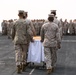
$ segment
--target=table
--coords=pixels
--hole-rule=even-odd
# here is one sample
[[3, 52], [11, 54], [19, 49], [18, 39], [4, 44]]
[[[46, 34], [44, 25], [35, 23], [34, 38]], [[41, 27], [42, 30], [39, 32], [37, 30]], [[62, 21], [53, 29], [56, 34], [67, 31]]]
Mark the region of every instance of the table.
[[44, 61], [44, 49], [43, 45], [40, 41], [41, 38], [39, 36], [32, 38], [34, 39], [34, 43], [30, 42], [28, 53], [27, 62], [40, 63], [43, 61]]

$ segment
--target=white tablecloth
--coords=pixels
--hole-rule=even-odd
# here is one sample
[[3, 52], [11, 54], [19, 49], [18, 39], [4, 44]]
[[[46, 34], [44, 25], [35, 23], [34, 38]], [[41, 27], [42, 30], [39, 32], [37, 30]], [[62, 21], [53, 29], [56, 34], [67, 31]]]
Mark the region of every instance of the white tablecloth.
[[27, 63], [28, 62], [41, 63], [43, 60], [44, 62], [44, 49], [43, 44], [39, 41], [41, 40], [35, 40], [35, 42], [34, 43], [30, 42], [28, 53]]

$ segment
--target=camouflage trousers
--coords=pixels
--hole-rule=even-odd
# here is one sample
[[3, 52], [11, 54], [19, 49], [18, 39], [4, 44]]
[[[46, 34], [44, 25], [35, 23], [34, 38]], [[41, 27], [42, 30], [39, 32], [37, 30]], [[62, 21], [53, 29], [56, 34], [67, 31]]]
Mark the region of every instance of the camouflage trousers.
[[7, 35], [7, 29], [2, 28], [2, 35]]
[[63, 33], [66, 35], [68, 33], [68, 29], [64, 28]]
[[62, 39], [63, 35], [63, 31], [61, 27], [59, 30], [59, 31], [61, 39]]
[[69, 29], [69, 34], [74, 34], [74, 30], [73, 29]]
[[19, 45], [15, 45], [15, 57], [16, 65], [25, 64], [26, 64], [27, 60], [27, 53], [28, 45], [24, 45], [18, 44]]
[[57, 50], [55, 47], [44, 47], [44, 52], [46, 60], [45, 61], [47, 70], [48, 69], [50, 69], [55, 66], [57, 59], [57, 52], [56, 54]]

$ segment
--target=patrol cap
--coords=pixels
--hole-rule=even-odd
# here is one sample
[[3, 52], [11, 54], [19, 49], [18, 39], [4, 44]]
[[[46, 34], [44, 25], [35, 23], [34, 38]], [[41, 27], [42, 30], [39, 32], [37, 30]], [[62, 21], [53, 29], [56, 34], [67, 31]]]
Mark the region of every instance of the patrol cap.
[[19, 14], [24, 14], [24, 10], [19, 10]]
[[51, 12], [56, 12], [56, 10], [51, 10]]
[[49, 17], [54, 17], [54, 14], [48, 14]]
[[51, 14], [54, 14], [55, 17], [56, 14], [56, 10], [51, 10]]

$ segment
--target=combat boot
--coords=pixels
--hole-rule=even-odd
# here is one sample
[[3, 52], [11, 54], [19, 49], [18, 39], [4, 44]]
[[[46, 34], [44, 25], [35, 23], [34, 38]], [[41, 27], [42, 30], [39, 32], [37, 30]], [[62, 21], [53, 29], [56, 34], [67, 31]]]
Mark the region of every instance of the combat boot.
[[52, 67], [52, 72], [54, 72], [55, 68], [56, 67]]
[[17, 67], [17, 73], [20, 74], [21, 73], [21, 69], [19, 64]]
[[26, 68], [26, 65], [24, 64], [22, 64], [22, 71], [24, 72]]
[[52, 69], [47, 69], [47, 74], [48, 74], [52, 73]]

